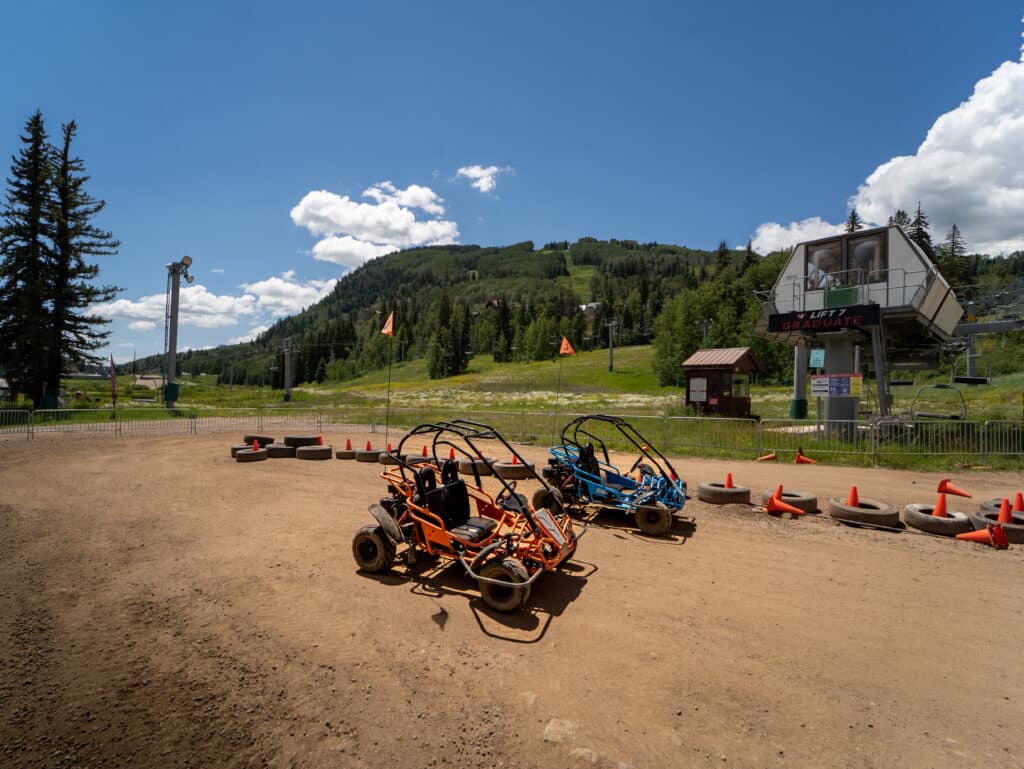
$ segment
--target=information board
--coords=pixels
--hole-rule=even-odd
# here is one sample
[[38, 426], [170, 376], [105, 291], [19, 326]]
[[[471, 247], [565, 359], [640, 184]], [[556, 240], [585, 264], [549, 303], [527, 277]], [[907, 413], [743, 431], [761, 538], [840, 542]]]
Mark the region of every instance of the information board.
[[817, 374], [811, 376], [811, 397], [861, 397], [863, 392], [862, 375], [858, 374]]

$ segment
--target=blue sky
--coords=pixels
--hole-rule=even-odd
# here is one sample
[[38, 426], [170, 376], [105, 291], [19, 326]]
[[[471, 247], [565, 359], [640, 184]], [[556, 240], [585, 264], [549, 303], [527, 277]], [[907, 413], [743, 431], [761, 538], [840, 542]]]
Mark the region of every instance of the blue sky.
[[938, 241], [954, 220], [971, 246], [993, 253], [1024, 247], [1024, 76], [1021, 57], [1022, 3], [863, 2], [836, 8], [824, 2], [623, 3], [341, 3], [337, 2], [136, 4], [36, 2], [5, 7], [0, 42], [7, 77], [0, 106], [0, 146], [7, 168], [26, 118], [40, 108], [54, 137], [65, 119], [79, 122], [78, 154], [88, 163], [92, 193], [108, 202], [101, 221], [123, 242], [119, 256], [102, 261], [102, 278], [126, 289], [106, 311], [114, 320], [109, 347], [117, 361], [162, 351], [166, 264], [188, 253], [196, 281], [184, 291], [179, 347], [205, 347], [244, 338], [312, 302], [362, 259], [410, 244], [449, 241], [490, 245], [596, 236], [677, 243], [699, 248], [755, 243], [764, 250], [822, 234], [845, 218], [851, 198], [868, 220], [882, 223], [893, 208], [925, 205]]

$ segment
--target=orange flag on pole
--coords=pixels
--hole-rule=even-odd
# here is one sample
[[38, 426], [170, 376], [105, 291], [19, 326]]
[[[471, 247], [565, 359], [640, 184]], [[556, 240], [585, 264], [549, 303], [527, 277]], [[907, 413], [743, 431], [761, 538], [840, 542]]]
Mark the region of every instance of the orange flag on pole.
[[559, 355], [575, 355], [575, 352], [568, 339], [564, 335], [563, 337], [559, 351]]
[[394, 310], [389, 315], [385, 324], [381, 331], [383, 335], [393, 336], [393, 332]]

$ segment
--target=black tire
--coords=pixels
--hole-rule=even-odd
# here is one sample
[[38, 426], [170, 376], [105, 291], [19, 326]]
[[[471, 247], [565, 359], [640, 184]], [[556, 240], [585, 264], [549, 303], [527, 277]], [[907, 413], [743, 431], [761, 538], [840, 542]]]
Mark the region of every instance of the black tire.
[[[504, 612], [511, 612], [524, 606], [530, 595], [531, 586], [527, 585], [517, 588], [502, 586], [481, 581], [479, 584], [481, 595], [486, 604], [497, 611]], [[490, 579], [498, 579], [510, 582], [526, 582], [529, 576], [525, 566], [517, 559], [510, 557], [492, 559], [486, 563], [481, 571], [481, 576]]]
[[243, 436], [243, 442], [251, 446], [254, 441], [258, 441], [261, 447], [265, 447], [275, 442], [274, 438], [270, 436], [251, 434]]
[[297, 459], [312, 460], [328, 460], [332, 458], [333, 454], [333, 448], [329, 445], [307, 445], [295, 448], [295, 455]]
[[257, 450], [249, 449], [240, 450], [236, 453], [235, 458], [237, 462], [246, 462], [263, 461], [268, 458], [267, 450], [263, 448]]
[[[1014, 512], [1013, 517], [1014, 523], [1010, 524], [1000, 524], [1006, 535], [1007, 541], [1014, 544], [1024, 544], [1024, 514]], [[979, 511], [971, 515], [971, 522], [975, 530], [985, 529], [989, 525], [993, 525], [998, 523], [998, 512], [985, 512]]]
[[351, 449], [338, 449], [335, 453], [336, 458], [340, 460], [350, 460], [355, 459], [356, 451]]
[[505, 480], [520, 480], [534, 477], [534, 467], [532, 464], [516, 463], [500, 461], [495, 463], [493, 467], [495, 475]]
[[320, 436], [285, 436], [284, 441], [285, 445], [296, 447], [319, 445]]
[[231, 446], [231, 457], [235, 458], [238, 451], [245, 450], [250, 450], [252, 447], [251, 443], [247, 443], [243, 444], [238, 444]]
[[390, 569], [393, 564], [395, 556], [395, 546], [379, 525], [371, 524], [358, 529], [353, 539], [352, 546], [353, 556], [359, 569], [369, 573], [379, 573]]
[[382, 452], [378, 450], [355, 450], [355, 459], [359, 462], [378, 462], [380, 456]]
[[268, 457], [273, 458], [294, 458], [296, 455], [296, 448], [280, 443], [274, 443], [267, 446]]
[[855, 507], [846, 504], [845, 498], [841, 497], [831, 498], [829, 513], [832, 518], [845, 522], [897, 528], [900, 526], [900, 519], [898, 510], [892, 505], [884, 502], [866, 498], [859, 499], [860, 505]]
[[903, 520], [907, 525], [919, 530], [943, 536], [953, 536], [973, 530], [972, 522], [967, 514], [957, 511], [948, 511], [948, 517], [937, 517], [933, 515], [934, 505], [916, 504], [909, 504], [904, 509]]
[[552, 489], [549, 494], [548, 489], [543, 486], [534, 491], [531, 501], [532, 506], [534, 510], [547, 509], [559, 514], [563, 513], [563, 501], [561, 492], [558, 488]]
[[[818, 509], [818, 501], [816, 496], [811, 494], [799, 491], [788, 491], [784, 490], [781, 499], [785, 503], [789, 504], [806, 513], [815, 513]], [[770, 497], [775, 491], [775, 489], [767, 489], [762, 492], [762, 505], [767, 505]]]
[[699, 500], [713, 504], [750, 504], [750, 488], [741, 486], [734, 486], [727, 489], [722, 481], [710, 481], [698, 483], [697, 496]]
[[[998, 514], [1001, 509], [1003, 498], [998, 498], [985, 501], [980, 504], [979, 511], [983, 513], [993, 512]], [[1024, 514], [1019, 511], [1012, 514], [1016, 517], [1024, 516]], [[1013, 499], [1008, 497], [1006, 498], [1010, 503], [1012, 511]]]
[[402, 455], [391, 452], [390, 453], [385, 451], [381, 453], [378, 459], [379, 463], [383, 465], [395, 465], [399, 464], [399, 460], [408, 463], [408, 459], [407, 455]]
[[488, 462], [493, 464], [494, 460], [488, 459], [486, 463], [483, 459], [476, 459], [472, 460], [464, 457], [457, 460], [458, 470], [460, 474], [473, 476], [475, 467], [478, 475], [485, 476], [493, 474]]
[[652, 505], [640, 505], [635, 512], [635, 517], [637, 525], [641, 532], [649, 536], [663, 536], [670, 531], [673, 521], [672, 511], [667, 507], [659, 503]]

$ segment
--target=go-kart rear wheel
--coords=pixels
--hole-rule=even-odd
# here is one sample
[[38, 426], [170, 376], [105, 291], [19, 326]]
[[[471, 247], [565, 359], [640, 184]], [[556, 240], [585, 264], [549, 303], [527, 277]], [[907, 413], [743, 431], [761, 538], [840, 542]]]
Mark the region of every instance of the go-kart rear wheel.
[[547, 509], [559, 515], [562, 511], [562, 495], [559, 489], [553, 489], [549, 492], [547, 488], [542, 486], [533, 493], [531, 501], [534, 510]]
[[394, 543], [389, 539], [381, 526], [373, 524], [360, 528], [355, 534], [352, 544], [353, 555], [359, 569], [371, 573], [379, 573], [385, 571], [391, 567], [394, 561], [396, 549]]
[[643, 534], [650, 536], [663, 536], [668, 533], [672, 526], [673, 519], [671, 509], [659, 503], [652, 505], [642, 505], [637, 508], [635, 515], [638, 527]]
[[[530, 584], [522, 587], [511, 587], [479, 581], [481, 595], [486, 604], [497, 611], [508, 612], [521, 608], [526, 602], [530, 594]], [[510, 557], [491, 559], [482, 569], [481, 576], [488, 579], [495, 579], [510, 582], [526, 582], [529, 576], [525, 566], [518, 559]]]

